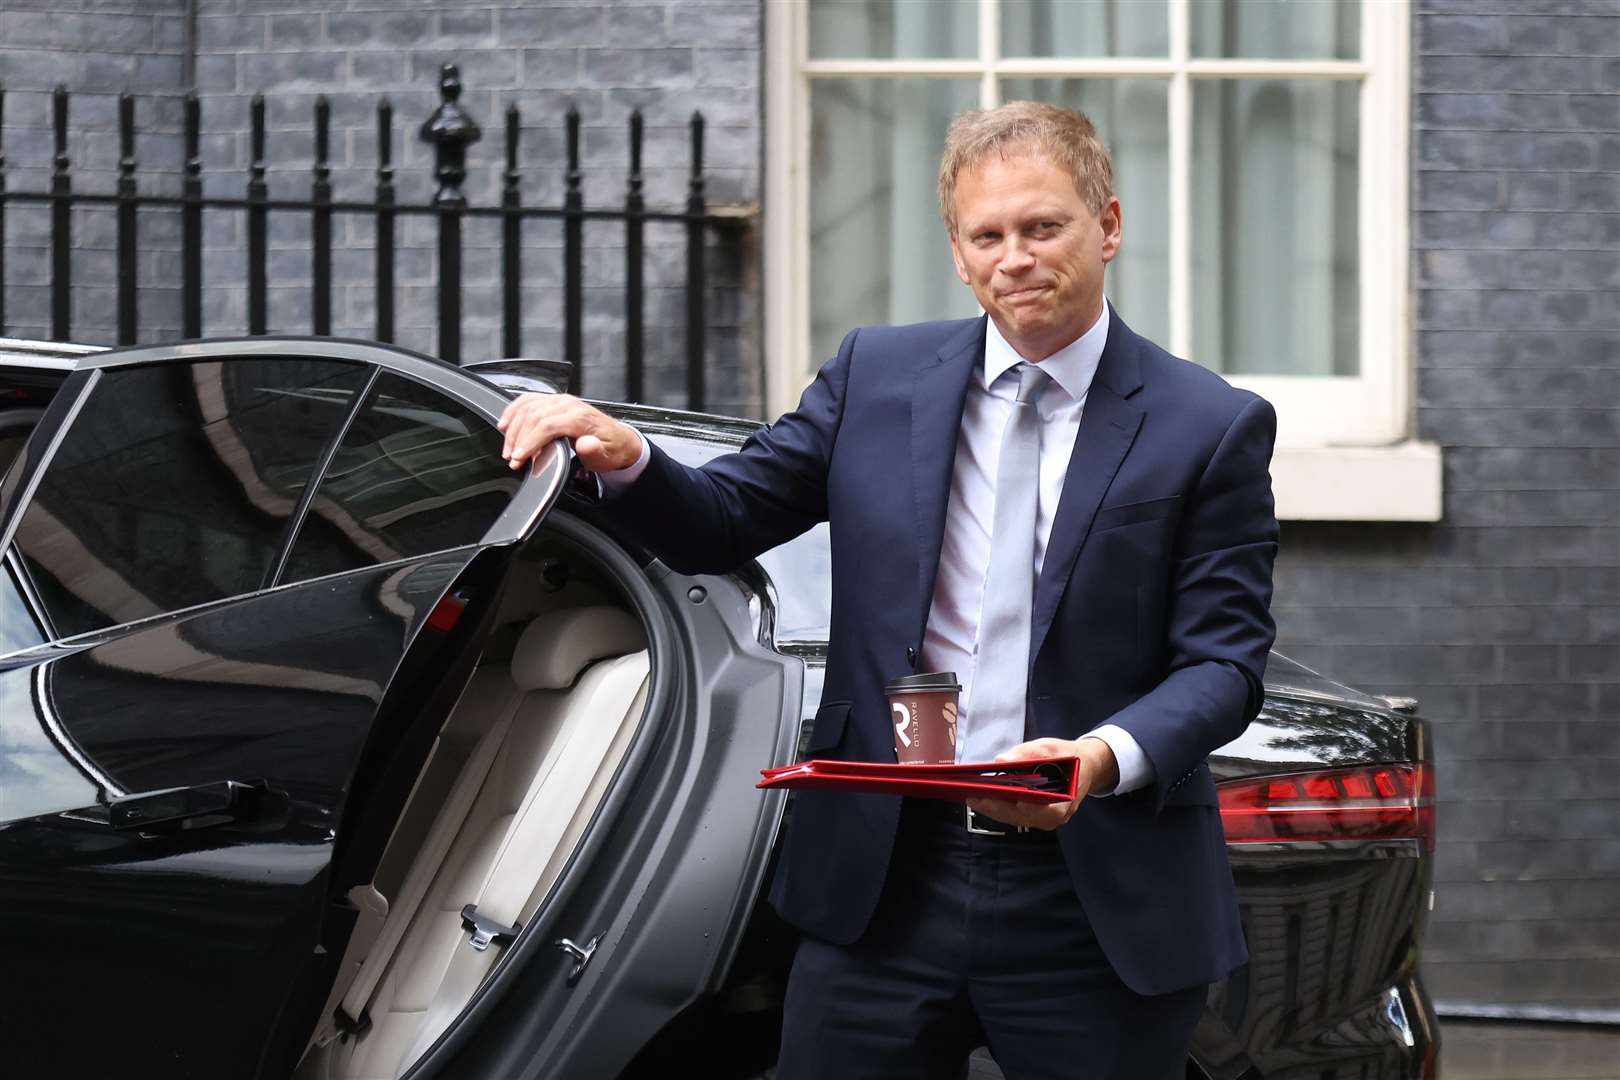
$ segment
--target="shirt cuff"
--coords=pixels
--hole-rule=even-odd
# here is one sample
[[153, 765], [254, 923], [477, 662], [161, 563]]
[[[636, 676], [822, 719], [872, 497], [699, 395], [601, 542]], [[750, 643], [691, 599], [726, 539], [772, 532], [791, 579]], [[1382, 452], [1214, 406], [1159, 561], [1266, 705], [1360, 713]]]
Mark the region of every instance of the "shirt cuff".
[[645, 470], [650, 460], [650, 444], [648, 439], [638, 431], [641, 445], [640, 455], [634, 463], [624, 468], [602, 472], [596, 474], [600, 482], [605, 496], [611, 496], [620, 493], [634, 483]]
[[1085, 737], [1097, 738], [1106, 743], [1113, 752], [1117, 762], [1119, 777], [1117, 784], [1111, 791], [1103, 792], [1094, 791], [1089, 794], [1095, 797], [1124, 794], [1148, 785], [1153, 780], [1153, 768], [1145, 753], [1132, 735], [1120, 726], [1112, 724], [1104, 724], [1086, 733]]

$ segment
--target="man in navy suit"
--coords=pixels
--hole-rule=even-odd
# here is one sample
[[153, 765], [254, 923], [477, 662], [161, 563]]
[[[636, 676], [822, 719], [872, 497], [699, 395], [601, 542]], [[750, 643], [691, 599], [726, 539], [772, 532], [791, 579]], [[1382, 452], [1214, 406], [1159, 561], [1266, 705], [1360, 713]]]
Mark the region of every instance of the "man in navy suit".
[[1104, 268], [1120, 249], [1121, 217], [1107, 152], [1083, 115], [1026, 101], [958, 117], [948, 134], [938, 193], [956, 268], [987, 314], [980, 319], [853, 330], [790, 414], [700, 470], [680, 466], [628, 427], [568, 396], [525, 395], [501, 421], [514, 468], [554, 437], [571, 437], [582, 463], [602, 477], [609, 511], [682, 572], [723, 572], [826, 519], [832, 535], [832, 616], [824, 695], [810, 736], [810, 756], [893, 761], [884, 684], [915, 671], [955, 670], [963, 684], [959, 760], [1076, 755], [1082, 798], [1053, 807], [978, 800], [966, 807], [885, 796], [800, 792], [771, 894], [778, 911], [804, 934], [789, 982], [779, 1074], [783, 1077], [959, 1077], [969, 1050], [985, 1041], [1008, 1077], [1179, 1078], [1207, 986], [1246, 960], [1208, 754], [1238, 735], [1257, 712], [1274, 628], [1268, 610], [1278, 533], [1268, 473], [1276, 420], [1269, 404], [1134, 334], [1103, 298]]

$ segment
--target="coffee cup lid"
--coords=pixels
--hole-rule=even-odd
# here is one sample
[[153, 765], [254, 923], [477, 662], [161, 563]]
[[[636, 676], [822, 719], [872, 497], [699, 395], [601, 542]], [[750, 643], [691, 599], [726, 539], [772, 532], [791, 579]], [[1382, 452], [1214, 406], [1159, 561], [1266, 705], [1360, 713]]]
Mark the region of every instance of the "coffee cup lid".
[[962, 689], [953, 670], [952, 672], [921, 673], [892, 680], [885, 687], [885, 694], [925, 691], [951, 691], [958, 692]]

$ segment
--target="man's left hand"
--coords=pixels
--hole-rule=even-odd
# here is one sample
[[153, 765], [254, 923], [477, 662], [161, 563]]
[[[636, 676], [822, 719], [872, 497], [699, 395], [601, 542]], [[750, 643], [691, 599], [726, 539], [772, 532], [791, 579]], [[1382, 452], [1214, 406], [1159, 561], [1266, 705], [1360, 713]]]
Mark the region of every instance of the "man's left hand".
[[1110, 791], [1118, 782], [1118, 766], [1112, 749], [1101, 738], [1083, 737], [1076, 740], [1041, 738], [1017, 745], [996, 756], [998, 762], [1069, 756], [1078, 758], [1078, 782], [1076, 799], [1069, 801], [1045, 804], [976, 798], [967, 800], [967, 804], [974, 812], [1007, 824], [1052, 831], [1070, 820], [1080, 803], [1091, 790]]

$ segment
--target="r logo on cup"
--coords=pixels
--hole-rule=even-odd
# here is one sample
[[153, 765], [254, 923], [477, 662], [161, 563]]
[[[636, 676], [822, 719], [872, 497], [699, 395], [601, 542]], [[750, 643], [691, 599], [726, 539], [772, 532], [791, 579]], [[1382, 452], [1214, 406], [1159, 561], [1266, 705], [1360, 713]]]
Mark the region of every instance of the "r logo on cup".
[[949, 764], [955, 762], [957, 699], [961, 689], [954, 672], [916, 674], [892, 681], [884, 688], [891, 707], [897, 760], [904, 764]]
[[899, 745], [909, 749], [913, 744], [909, 729], [912, 724], [912, 718], [908, 709], [902, 704], [896, 703], [891, 706], [893, 712], [897, 717], [895, 724], [895, 735]]

